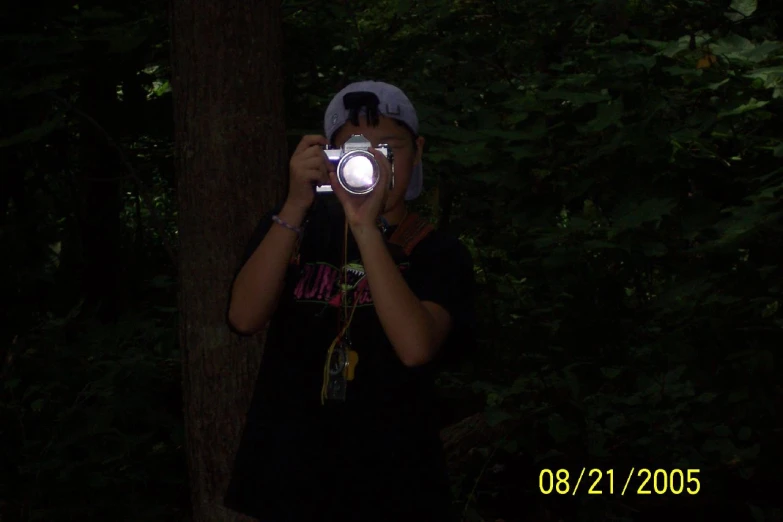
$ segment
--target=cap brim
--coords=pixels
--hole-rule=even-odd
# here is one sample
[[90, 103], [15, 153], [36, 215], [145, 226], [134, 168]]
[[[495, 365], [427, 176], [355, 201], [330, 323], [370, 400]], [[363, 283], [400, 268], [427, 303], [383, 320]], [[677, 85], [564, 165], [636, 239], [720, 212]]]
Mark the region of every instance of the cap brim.
[[405, 198], [408, 201], [413, 200], [419, 197], [423, 188], [423, 167], [421, 162], [419, 162], [412, 171], [408, 186], [406, 191]]

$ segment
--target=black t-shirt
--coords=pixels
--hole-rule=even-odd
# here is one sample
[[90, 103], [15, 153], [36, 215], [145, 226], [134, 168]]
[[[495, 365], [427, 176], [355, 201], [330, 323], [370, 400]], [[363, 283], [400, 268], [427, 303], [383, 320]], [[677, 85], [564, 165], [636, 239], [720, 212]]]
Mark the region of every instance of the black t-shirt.
[[[350, 330], [353, 349], [360, 355], [353, 380], [348, 383], [346, 402], [321, 404], [324, 364], [328, 349], [338, 332], [341, 293], [340, 280], [345, 221], [336, 202], [319, 199], [311, 211], [300, 250], [300, 263], [289, 267], [283, 292], [269, 328], [262, 364], [226, 500], [226, 506], [267, 522], [353, 521], [374, 522], [454, 521], [435, 408], [434, 378], [439, 362], [471, 346], [474, 286], [473, 269], [469, 251], [456, 239], [434, 230], [407, 257], [391, 244], [389, 249], [410, 288], [420, 300], [436, 302], [449, 312], [454, 326], [436, 361], [416, 368], [406, 367], [396, 355], [375, 312], [357, 247], [349, 233], [348, 248], [350, 303], [358, 300]], [[271, 214], [263, 218], [248, 246], [246, 262], [272, 226]]]

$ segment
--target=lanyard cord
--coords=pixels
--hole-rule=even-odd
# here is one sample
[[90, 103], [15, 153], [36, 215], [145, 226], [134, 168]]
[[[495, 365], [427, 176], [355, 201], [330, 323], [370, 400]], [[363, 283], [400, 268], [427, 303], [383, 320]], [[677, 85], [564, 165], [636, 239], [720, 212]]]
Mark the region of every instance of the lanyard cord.
[[[341, 308], [337, 318], [337, 335], [331, 344], [328, 350], [324, 367], [323, 383], [321, 393], [321, 404], [324, 405], [328, 396], [328, 390], [331, 359], [337, 347], [344, 339], [352, 322], [358, 301], [354, 291], [353, 301], [350, 312], [348, 309], [348, 277], [347, 257], [349, 224], [345, 219], [343, 241], [341, 256], [342, 265], [340, 278]], [[388, 223], [382, 218], [379, 219], [384, 232], [388, 229]], [[401, 221], [400, 228], [409, 215], [407, 209]], [[398, 228], [397, 233], [402, 232]]]
[[347, 274], [347, 265], [348, 233], [349, 228], [347, 219], [345, 219], [341, 265], [341, 272], [340, 287], [341, 295], [342, 315], [338, 320], [338, 332], [340, 332], [340, 323], [345, 324], [347, 329], [348, 324], [347, 297], [347, 285], [348, 281]]
[[344, 234], [342, 252], [342, 265], [340, 281], [341, 303], [341, 312], [338, 316], [337, 328], [338, 334], [329, 347], [326, 358], [324, 369], [323, 383], [321, 393], [321, 403], [324, 404], [328, 395], [328, 389], [330, 370], [330, 364], [332, 356], [336, 347], [344, 338], [353, 319], [358, 300], [355, 295], [349, 315], [347, 300], [348, 281], [347, 276], [347, 261], [348, 233], [349, 227], [346, 219], [344, 230]]

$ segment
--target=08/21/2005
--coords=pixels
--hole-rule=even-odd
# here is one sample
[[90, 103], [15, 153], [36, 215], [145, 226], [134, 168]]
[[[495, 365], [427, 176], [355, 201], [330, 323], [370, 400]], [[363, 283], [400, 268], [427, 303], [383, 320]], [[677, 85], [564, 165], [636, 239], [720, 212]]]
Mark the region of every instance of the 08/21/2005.
[[[652, 470], [645, 468], [637, 469], [632, 467], [627, 475], [620, 477], [622, 486], [621, 496], [626, 494], [647, 495], [681, 494], [696, 495], [700, 490], [700, 481], [698, 477], [700, 470], [696, 469], [681, 469], [677, 468], [670, 470], [660, 469]], [[567, 494], [576, 495], [582, 483], [585, 473], [592, 483], [587, 490], [587, 495], [615, 495], [615, 471], [611, 469], [603, 470], [596, 468], [589, 469], [582, 467], [575, 482], [568, 469], [543, 469], [539, 475], [539, 491], [546, 496], [553, 493], [563, 495]], [[634, 479], [638, 480], [639, 486], [629, 488]], [[608, 490], [604, 489], [608, 481]]]

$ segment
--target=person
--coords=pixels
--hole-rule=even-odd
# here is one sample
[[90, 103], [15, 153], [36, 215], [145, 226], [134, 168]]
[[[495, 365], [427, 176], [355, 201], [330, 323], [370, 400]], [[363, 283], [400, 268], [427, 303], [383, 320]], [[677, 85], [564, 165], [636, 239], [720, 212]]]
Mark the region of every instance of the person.
[[[224, 505], [265, 522], [355, 521], [370, 522], [450, 522], [458, 519], [454, 511], [436, 414], [435, 376], [447, 359], [471, 347], [474, 284], [473, 265], [469, 252], [458, 239], [424, 225], [407, 207], [422, 191], [422, 155], [424, 142], [413, 105], [401, 90], [384, 82], [352, 83], [336, 95], [325, 112], [325, 136], [304, 136], [290, 159], [290, 188], [285, 202], [262, 219], [249, 244], [247, 254], [232, 287], [227, 319], [235, 331], [251, 336], [270, 323], [259, 375]], [[370, 149], [380, 168], [380, 181], [368, 195], [352, 196], [338, 183], [333, 162], [327, 161], [324, 146], [339, 147], [359, 133], [375, 147], [385, 143], [392, 149], [392, 163], [376, 148]], [[329, 363], [338, 351], [351, 369], [332, 379]], [[314, 187], [331, 185], [332, 194], [315, 193]], [[394, 235], [406, 227], [405, 240]], [[338, 393], [329, 391], [336, 381]]]

